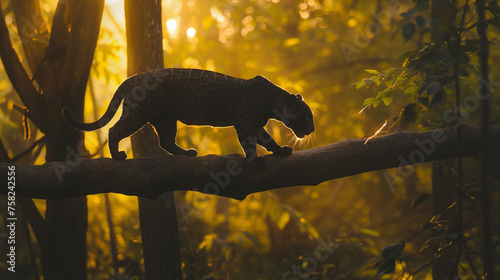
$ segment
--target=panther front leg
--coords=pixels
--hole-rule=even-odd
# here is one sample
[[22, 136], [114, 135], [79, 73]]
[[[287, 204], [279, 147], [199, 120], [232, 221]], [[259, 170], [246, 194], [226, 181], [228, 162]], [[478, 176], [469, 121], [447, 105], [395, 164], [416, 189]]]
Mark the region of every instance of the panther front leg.
[[265, 148], [269, 151], [276, 155], [282, 156], [286, 156], [290, 155], [293, 151], [293, 148], [292, 148], [288, 146], [282, 146], [278, 145], [275, 141], [268, 133], [263, 127], [259, 131], [257, 139], [257, 143]]
[[246, 127], [235, 127], [236, 129], [239, 141], [244, 151], [245, 155], [245, 159], [252, 167], [257, 168], [264, 168], [264, 159], [260, 156], [258, 156], [256, 151], [257, 139], [257, 130], [250, 129]]

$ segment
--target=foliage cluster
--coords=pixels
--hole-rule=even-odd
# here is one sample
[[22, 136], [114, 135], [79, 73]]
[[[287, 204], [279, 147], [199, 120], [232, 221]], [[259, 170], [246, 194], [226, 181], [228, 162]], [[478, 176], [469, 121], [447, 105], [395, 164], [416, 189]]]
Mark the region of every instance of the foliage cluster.
[[[412, 126], [422, 130], [433, 129], [439, 127], [447, 127], [459, 132], [461, 124], [480, 124], [480, 103], [484, 98], [480, 92], [480, 85], [485, 84], [491, 97], [492, 117], [490, 124], [499, 124], [500, 98], [494, 94], [498, 85], [498, 65], [492, 64], [492, 75], [489, 82], [484, 81], [480, 75], [478, 60], [480, 48], [480, 41], [475, 29], [478, 25], [476, 9], [469, 1], [459, 2], [455, 10], [451, 7], [437, 18], [429, 18], [430, 10], [429, 1], [418, 0], [415, 6], [402, 14], [401, 27], [401, 34], [405, 41], [414, 40], [418, 42], [416, 50], [408, 52], [401, 56], [402, 62], [401, 67], [379, 71], [372, 69], [365, 69], [371, 76], [353, 84], [358, 89], [365, 87], [376, 87], [381, 89], [376, 96], [365, 99], [363, 110], [370, 107], [377, 107], [381, 102], [390, 107], [395, 98], [402, 99], [395, 114], [386, 120], [376, 134], [387, 132], [397, 124], [402, 128]], [[444, 258], [446, 254], [452, 252], [459, 275], [479, 279], [482, 261], [479, 255], [472, 252], [482, 252], [480, 234], [481, 230], [480, 215], [482, 208], [480, 197], [478, 164], [476, 160], [465, 160], [459, 159], [457, 164], [444, 163], [443, 167], [453, 180], [450, 195], [456, 197], [455, 202], [425, 222], [420, 231], [396, 244], [384, 248], [382, 261], [378, 263], [380, 274], [393, 272], [396, 259], [409, 266], [409, 256], [402, 256], [404, 244], [419, 234], [431, 233], [417, 254], [432, 253], [432, 257], [421, 267], [410, 272], [411, 277], [430, 265], [433, 259]], [[488, 1], [486, 6], [487, 16], [486, 21], [490, 29], [489, 37], [491, 46], [498, 45], [498, 29], [500, 25], [500, 8], [497, 1]], [[493, 153], [491, 160], [492, 167], [489, 177], [494, 194], [491, 198], [492, 203], [497, 202], [500, 183], [497, 170], [499, 158], [498, 153]], [[431, 196], [427, 193], [422, 193], [412, 206], [417, 207]], [[491, 47], [491, 56], [495, 62], [498, 58], [498, 48]], [[492, 224], [499, 225], [498, 214], [494, 209]], [[498, 243], [498, 228], [492, 233]]]

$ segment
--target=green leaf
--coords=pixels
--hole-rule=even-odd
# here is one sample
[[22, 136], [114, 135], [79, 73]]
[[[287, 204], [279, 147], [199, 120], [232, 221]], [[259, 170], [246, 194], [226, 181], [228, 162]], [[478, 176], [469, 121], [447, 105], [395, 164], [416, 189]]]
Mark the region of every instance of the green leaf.
[[392, 103], [393, 99], [393, 95], [391, 94], [389, 94], [382, 97], [382, 99], [383, 103], [387, 106], [388, 106]]
[[389, 260], [383, 260], [378, 262], [375, 267], [379, 267], [378, 271], [377, 272], [377, 276], [379, 276], [379, 277], [385, 274], [389, 274], [394, 272], [395, 270], [395, 259], [391, 259]]
[[379, 232], [375, 230], [366, 228], [362, 228], [361, 230], [360, 228], [360, 232], [364, 234], [365, 235], [373, 237], [378, 237], [380, 236], [380, 232]]
[[382, 73], [387, 74], [389, 74], [395, 71], [400, 70], [402, 69], [399, 68], [390, 68], [386, 70]]
[[408, 11], [401, 14], [401, 16], [407, 19], [409, 19], [417, 12], [417, 8], [415, 7], [412, 8], [408, 10]]
[[422, 246], [419, 252], [420, 253], [427, 249], [428, 248], [432, 245], [433, 245], [437, 242], [437, 238], [432, 238], [427, 240], [426, 240]]
[[363, 79], [363, 82], [368, 86], [366, 87], [370, 87], [371, 84], [373, 84], [373, 80], [369, 78], [365, 78], [367, 79]]
[[445, 96], [444, 91], [440, 91], [442, 92], [439, 92], [432, 97], [429, 107], [432, 109], [436, 108], [437, 106], [438, 105], [445, 101]]
[[414, 23], [412, 22], [408, 22], [404, 24], [402, 28], [402, 34], [406, 42], [411, 39], [415, 32], [416, 28]]
[[414, 202], [412, 206], [412, 208], [416, 208], [417, 207], [427, 200], [429, 198], [429, 194], [425, 193], [422, 193]]
[[392, 244], [383, 248], [382, 252], [382, 256], [383, 260], [380, 261], [374, 266], [379, 268], [377, 274], [379, 276], [386, 274], [393, 273], [395, 269], [395, 263], [396, 259], [400, 258], [403, 250], [405, 246], [405, 243], [395, 243], [397, 244]]
[[373, 103], [373, 100], [374, 102], [375, 98], [367, 98], [363, 103], [363, 105], [367, 105]]
[[355, 84], [356, 89], [358, 89], [365, 85], [364, 81], [361, 81], [354, 83], [349, 86], [354, 86]]
[[427, 23], [426, 19], [421, 16], [416, 16], [415, 20], [418, 26], [420, 27], [424, 27], [428, 24]]
[[397, 76], [396, 81], [401, 82], [408, 80], [408, 78], [403, 76]]
[[379, 99], [375, 99], [372, 104], [373, 104], [373, 107], [376, 107], [380, 104], [381, 100]]
[[418, 86], [413, 86], [408, 88], [407, 88], [404, 93], [405, 94], [410, 94], [410, 95], [415, 93], [418, 89]]
[[394, 87], [393, 86], [396, 81], [397, 80], [393, 77], [395, 76], [390, 76], [392, 77], [387, 77], [385, 80], [385, 85], [390, 88], [390, 87]]
[[380, 77], [376, 76], [372, 76], [374, 77], [371, 77], [372, 81], [378, 86], [381, 84], [381, 80]]
[[385, 260], [391, 259], [395, 259], [400, 257], [403, 250], [404, 250], [405, 244], [406, 243], [396, 243], [387, 246], [383, 248], [382, 253], [382, 258]]
[[420, 91], [422, 91], [422, 89], [427, 90], [429, 96], [432, 96], [437, 94], [438, 93], [443, 92], [443, 86], [441, 83], [437, 82], [433, 82], [424, 86], [423, 87]]
[[429, 222], [429, 223], [434, 224], [436, 224], [441, 217], [443, 213], [440, 213], [440, 214], [433, 216]]
[[380, 73], [376, 70], [372, 69], [365, 69], [363, 70], [371, 74], [378, 74]]
[[382, 97], [388, 93], [389, 88], [387, 88], [382, 91], [377, 92], [377, 94], [375, 98], [377, 99], [381, 99]]

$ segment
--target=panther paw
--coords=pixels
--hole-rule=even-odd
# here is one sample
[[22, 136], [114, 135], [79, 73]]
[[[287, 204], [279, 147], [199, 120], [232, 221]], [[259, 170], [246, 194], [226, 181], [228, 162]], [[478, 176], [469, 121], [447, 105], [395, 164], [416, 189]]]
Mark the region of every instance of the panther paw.
[[116, 160], [125, 160], [127, 157], [126, 153], [123, 151], [119, 151], [118, 153], [112, 154], [112, 158]]
[[280, 147], [282, 148], [276, 151], [273, 151], [273, 154], [280, 156], [286, 156], [290, 155], [293, 152], [293, 148], [292, 148], [288, 146], [282, 146], [284, 147]]
[[186, 150], [184, 155], [194, 157], [196, 157], [198, 154], [197, 150], [191, 148], [187, 150]]

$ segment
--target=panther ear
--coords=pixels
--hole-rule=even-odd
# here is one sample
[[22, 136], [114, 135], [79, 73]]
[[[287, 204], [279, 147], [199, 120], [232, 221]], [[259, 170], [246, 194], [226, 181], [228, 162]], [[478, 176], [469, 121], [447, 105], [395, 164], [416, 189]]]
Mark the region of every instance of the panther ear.
[[299, 94], [297, 94], [296, 97], [301, 101], [303, 101], [303, 97]]

